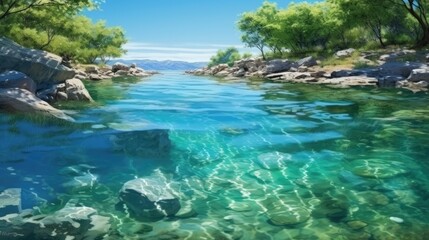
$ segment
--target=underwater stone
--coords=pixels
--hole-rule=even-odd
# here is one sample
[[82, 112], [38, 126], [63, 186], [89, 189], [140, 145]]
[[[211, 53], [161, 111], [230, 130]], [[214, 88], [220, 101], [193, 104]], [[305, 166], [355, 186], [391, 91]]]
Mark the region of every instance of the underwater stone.
[[352, 220], [354, 221], [348, 221], [347, 224], [350, 228], [354, 230], [358, 230], [363, 228], [367, 226], [368, 224], [362, 221], [356, 220]]
[[21, 208], [21, 189], [19, 188], [9, 188], [11, 189], [7, 189], [0, 193], [0, 217], [10, 214], [13, 214], [20, 213], [22, 209]]
[[310, 214], [306, 209], [298, 207], [294, 207], [289, 209], [288, 208], [284, 208], [282, 209], [278, 208], [272, 209], [267, 212], [267, 215], [270, 221], [273, 225], [281, 226], [288, 225], [294, 225], [299, 224], [305, 222], [310, 218]]
[[402, 223], [405, 221], [401, 218], [397, 217], [390, 217], [389, 219], [394, 222], [398, 223]]
[[394, 177], [398, 175], [407, 173], [409, 171], [406, 165], [400, 162], [388, 160], [376, 159], [363, 159], [361, 160], [354, 160], [352, 164], [353, 166], [352, 172], [357, 175], [362, 177], [373, 178], [389, 178]]
[[151, 130], [136, 131], [126, 132], [121, 132], [114, 134], [111, 138], [116, 151], [123, 151], [127, 153], [140, 156], [163, 157], [168, 157], [170, 153], [171, 143], [169, 137], [168, 130], [160, 129], [155, 129]]
[[119, 197], [120, 201], [126, 205], [132, 216], [140, 220], [154, 221], [159, 220], [166, 216], [173, 216], [180, 210], [181, 206], [178, 198], [174, 194], [166, 180], [160, 177], [155, 177], [151, 177], [134, 179], [124, 184], [120, 192]]

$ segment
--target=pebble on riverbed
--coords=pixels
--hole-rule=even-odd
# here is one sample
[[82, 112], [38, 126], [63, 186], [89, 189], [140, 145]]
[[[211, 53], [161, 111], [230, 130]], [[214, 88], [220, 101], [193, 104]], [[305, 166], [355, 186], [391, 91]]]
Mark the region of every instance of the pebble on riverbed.
[[397, 217], [390, 217], [389, 219], [394, 222], [398, 223], [402, 223], [405, 221], [401, 218]]

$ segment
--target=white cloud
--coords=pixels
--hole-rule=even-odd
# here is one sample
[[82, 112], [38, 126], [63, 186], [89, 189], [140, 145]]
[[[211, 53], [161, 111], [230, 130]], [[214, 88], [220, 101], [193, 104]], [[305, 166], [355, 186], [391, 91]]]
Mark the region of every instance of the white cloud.
[[127, 51], [127, 53], [119, 59], [130, 60], [139, 60], [143, 59], [162, 60], [174, 60], [194, 62], [206, 62], [210, 60], [210, 57], [214, 55], [218, 50], [233, 46], [240, 50], [242, 52], [251, 52], [255, 54], [255, 50], [248, 48], [246, 48], [242, 45], [211, 44], [190, 43], [166, 45], [149, 43], [139, 42], [131, 42], [124, 45], [124, 47]]

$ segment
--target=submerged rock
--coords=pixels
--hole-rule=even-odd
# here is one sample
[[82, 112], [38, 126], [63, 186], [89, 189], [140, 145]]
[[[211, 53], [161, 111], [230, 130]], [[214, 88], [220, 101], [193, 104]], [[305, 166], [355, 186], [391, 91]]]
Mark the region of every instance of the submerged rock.
[[26, 216], [17, 215], [10, 218], [1, 224], [2, 229], [0, 237], [3, 236], [11, 236], [16, 237], [10, 239], [100, 239], [107, 234], [110, 228], [110, 218], [98, 215], [97, 210], [89, 207], [67, 204], [64, 208], [57, 211], [51, 214], [45, 215], [38, 215], [32, 216], [31, 213]]
[[310, 217], [310, 213], [305, 209], [300, 207], [295, 207], [295, 206], [290, 208], [286, 208], [288, 207], [271, 209], [267, 211], [267, 215], [270, 221], [273, 225], [281, 226], [288, 225], [294, 225], [306, 222]]
[[363, 228], [367, 226], [368, 224], [362, 221], [356, 220], [352, 220], [354, 221], [348, 221], [347, 224], [350, 228], [354, 230], [358, 230]]
[[132, 216], [140, 220], [147, 221], [154, 221], [159, 220], [166, 216], [174, 216], [181, 208], [179, 200], [174, 193], [166, 179], [159, 177], [147, 177], [145, 178], [140, 178], [129, 181], [123, 185], [119, 195], [120, 202], [125, 205]]
[[32, 93], [27, 90], [23, 89], [15, 88], [9, 89], [0, 89], [0, 109], [4, 109], [8, 111], [29, 114], [37, 114], [69, 121], [75, 121], [71, 117], [67, 115], [62, 111], [50, 106], [47, 102], [43, 101], [36, 96]]
[[10, 214], [16, 214], [21, 212], [21, 189], [19, 188], [9, 188], [0, 193], [0, 217]]
[[409, 171], [407, 167], [404, 163], [397, 161], [378, 159], [362, 159], [358, 160], [354, 160], [352, 163], [352, 172], [357, 175], [362, 177], [373, 178], [389, 178], [394, 177], [398, 175], [407, 173]]
[[63, 65], [62, 64], [62, 58], [54, 54], [39, 50], [26, 48], [6, 38], [0, 37], [0, 72], [10, 70], [18, 71], [24, 73], [38, 84], [44, 83], [51, 84], [62, 82], [75, 76], [75, 72], [71, 69]]
[[141, 156], [160, 157], [168, 157], [170, 153], [171, 143], [169, 137], [168, 130], [160, 129], [155, 129], [151, 130], [134, 131], [126, 132], [122, 132], [115, 134], [110, 138], [114, 145], [116, 151], [123, 151], [129, 154], [137, 155]]

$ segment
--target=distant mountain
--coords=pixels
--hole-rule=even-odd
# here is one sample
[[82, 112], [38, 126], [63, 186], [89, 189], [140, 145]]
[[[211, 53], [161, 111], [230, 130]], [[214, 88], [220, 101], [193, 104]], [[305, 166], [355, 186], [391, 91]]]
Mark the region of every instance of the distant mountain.
[[151, 60], [146, 59], [142, 60], [115, 60], [110, 63], [112, 64], [116, 62], [121, 62], [128, 65], [134, 62], [137, 66], [142, 68], [146, 70], [154, 70], [158, 71], [169, 70], [191, 70], [201, 68], [207, 65], [209, 63], [205, 62], [195, 62], [175, 61], [169, 60], [163, 61]]

